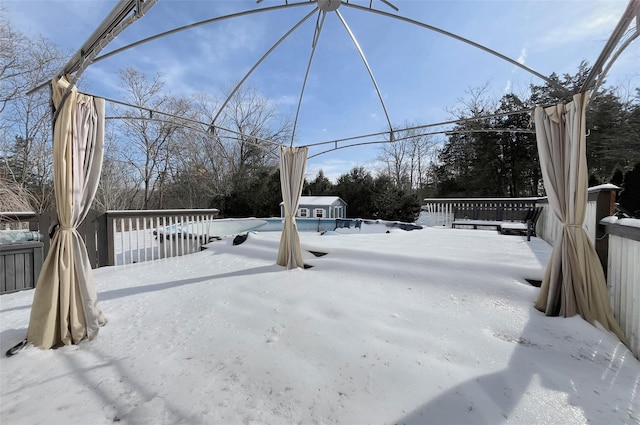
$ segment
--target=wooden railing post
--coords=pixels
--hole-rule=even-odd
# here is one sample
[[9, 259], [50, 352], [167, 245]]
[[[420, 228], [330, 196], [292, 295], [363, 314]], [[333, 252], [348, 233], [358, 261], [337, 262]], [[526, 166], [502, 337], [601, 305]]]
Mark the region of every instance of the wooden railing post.
[[595, 235], [595, 247], [606, 277], [608, 270], [608, 258], [609, 242], [606, 237], [606, 229], [604, 225], [599, 222], [604, 218], [615, 215], [615, 205], [617, 193], [620, 188], [611, 184], [604, 184], [606, 185], [597, 186], [589, 189], [589, 200], [596, 200]]
[[105, 244], [106, 256], [107, 260], [105, 265], [111, 266], [115, 266], [115, 254], [114, 231], [113, 232], [114, 225], [114, 219], [110, 216], [108, 210], [104, 215], [105, 219], [106, 233]]
[[51, 241], [49, 235], [49, 228], [54, 219], [57, 218], [57, 214], [55, 210], [51, 210], [46, 212], [41, 213], [38, 218], [38, 222], [39, 230], [42, 235], [43, 249], [43, 255], [45, 259], [47, 257], [50, 246]]
[[110, 265], [108, 261], [108, 253], [109, 251], [108, 236], [107, 217], [106, 212], [96, 217], [97, 245], [97, 257], [98, 267], [102, 267], [108, 265]]

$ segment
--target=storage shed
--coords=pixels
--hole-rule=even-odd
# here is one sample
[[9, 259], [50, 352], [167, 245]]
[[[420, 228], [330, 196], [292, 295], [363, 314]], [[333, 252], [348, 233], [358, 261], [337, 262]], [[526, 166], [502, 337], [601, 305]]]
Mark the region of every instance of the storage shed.
[[[346, 202], [339, 197], [335, 196], [301, 196], [298, 211], [297, 209], [296, 217], [301, 218], [346, 218], [346, 212], [347, 206]], [[284, 207], [282, 201], [280, 204], [281, 213], [281, 217], [284, 217]]]

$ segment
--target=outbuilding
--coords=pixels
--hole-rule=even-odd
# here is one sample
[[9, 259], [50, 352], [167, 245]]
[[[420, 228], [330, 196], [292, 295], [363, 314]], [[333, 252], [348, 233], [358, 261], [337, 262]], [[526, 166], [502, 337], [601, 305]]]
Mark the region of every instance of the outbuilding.
[[[297, 218], [346, 218], [346, 213], [347, 205], [345, 201], [339, 197], [335, 196], [301, 196], [298, 209], [296, 215]], [[284, 217], [284, 206], [282, 202], [280, 203], [281, 213], [281, 217]]]

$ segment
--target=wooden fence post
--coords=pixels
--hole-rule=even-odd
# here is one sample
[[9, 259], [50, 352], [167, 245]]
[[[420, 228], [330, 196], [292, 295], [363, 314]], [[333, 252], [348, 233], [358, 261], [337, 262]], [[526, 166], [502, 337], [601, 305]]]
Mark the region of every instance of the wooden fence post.
[[98, 267], [109, 265], [108, 260], [108, 236], [107, 225], [106, 212], [96, 217], [97, 245], [97, 257]]
[[606, 227], [599, 222], [604, 218], [615, 214], [615, 205], [617, 192], [620, 188], [611, 184], [606, 184], [589, 189], [589, 197], [596, 200], [596, 215], [595, 220], [596, 224], [594, 245], [604, 271], [606, 277], [608, 270], [608, 260], [609, 242], [607, 236]]
[[114, 266], [115, 264], [115, 256], [114, 249], [115, 241], [114, 243], [113, 222], [113, 218], [109, 216], [109, 212], [108, 211], [104, 213], [105, 232], [106, 230], [105, 239], [106, 247], [105, 245], [106, 255], [106, 261], [105, 265]]

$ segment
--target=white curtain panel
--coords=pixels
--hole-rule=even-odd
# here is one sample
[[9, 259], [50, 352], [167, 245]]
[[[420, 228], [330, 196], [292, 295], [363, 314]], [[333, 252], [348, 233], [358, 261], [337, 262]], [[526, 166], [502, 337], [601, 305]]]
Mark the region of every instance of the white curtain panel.
[[27, 337], [28, 342], [41, 348], [48, 348], [77, 343], [85, 338], [93, 339], [98, 333], [98, 328], [107, 322], [97, 305], [97, 298], [92, 271], [84, 243], [76, 228], [87, 215], [96, 192], [101, 172], [104, 140], [104, 100], [78, 94], [76, 87], [71, 87], [67, 78], [62, 77], [53, 80], [53, 103], [59, 112], [54, 125], [54, 186], [59, 227], [52, 239], [49, 251], [41, 270], [35, 291]]
[[279, 248], [277, 260], [277, 264], [288, 267], [286, 269], [292, 269], [304, 266], [300, 242], [295, 217], [299, 205], [300, 197], [302, 192], [308, 151], [308, 147], [288, 147], [280, 146], [280, 176], [285, 218]]
[[589, 239], [583, 226], [588, 196], [588, 171], [586, 157], [586, 111], [589, 101], [589, 94], [575, 94], [571, 103], [561, 104], [546, 108], [538, 107], [534, 112], [537, 142], [544, 184], [552, 211], [563, 224], [562, 230], [554, 244], [552, 252], [535, 306], [547, 315], [568, 317], [580, 314], [584, 319], [593, 324], [597, 322], [614, 333], [624, 342], [624, 335], [613, 315], [607, 291], [606, 281], [602, 267], [593, 245]]

